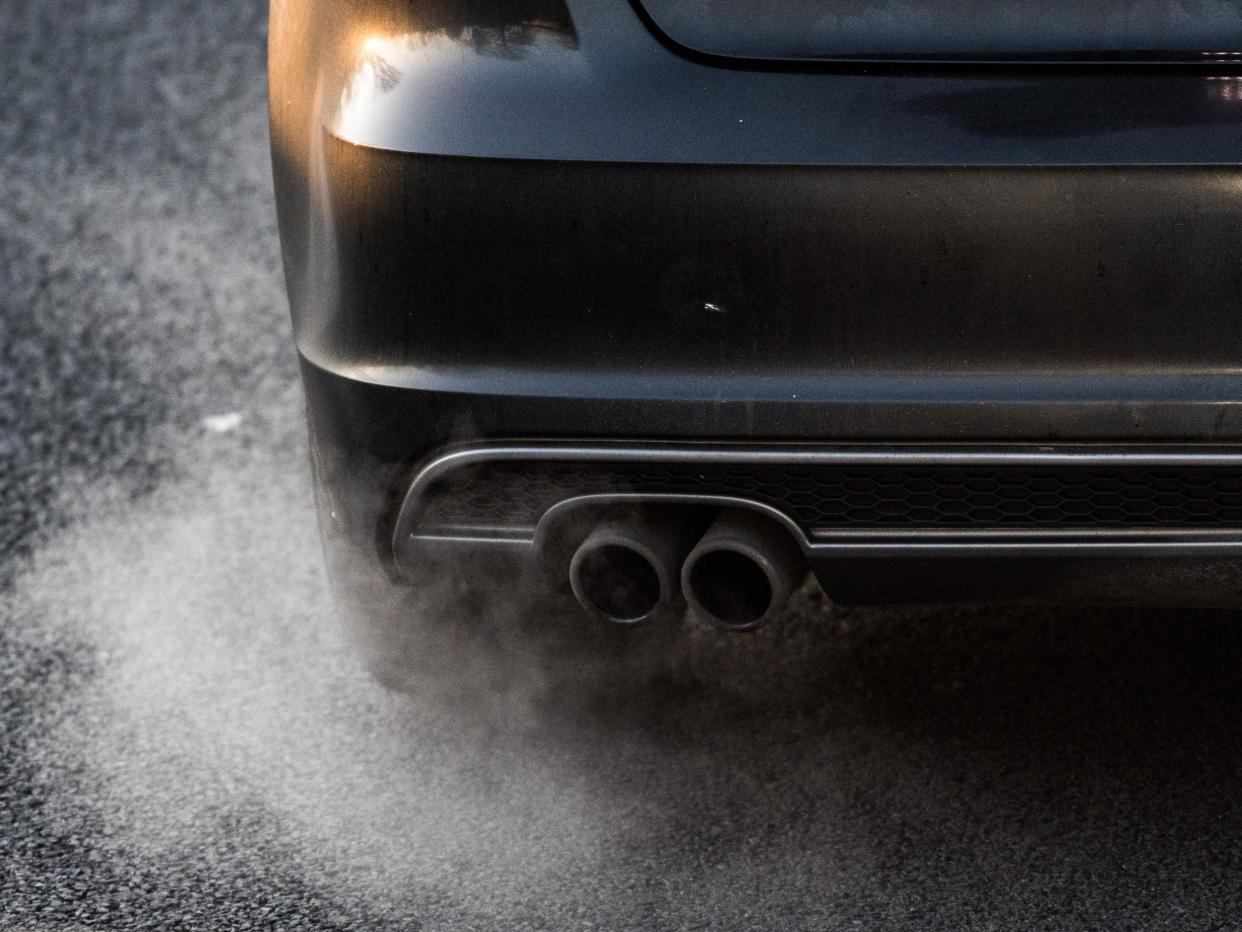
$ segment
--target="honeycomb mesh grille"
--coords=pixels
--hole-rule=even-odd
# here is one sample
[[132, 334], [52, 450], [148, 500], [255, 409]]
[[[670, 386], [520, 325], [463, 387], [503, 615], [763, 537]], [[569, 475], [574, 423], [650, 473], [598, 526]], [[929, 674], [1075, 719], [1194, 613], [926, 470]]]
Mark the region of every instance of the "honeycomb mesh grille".
[[584, 495], [624, 493], [730, 496], [750, 499], [780, 509], [810, 534], [833, 529], [1133, 529], [1242, 527], [1242, 467], [1030, 465], [897, 466], [745, 464], [741, 465], [492, 461], [463, 467], [435, 481], [425, 494], [417, 523], [422, 527], [533, 527], [548, 509], [566, 499]]

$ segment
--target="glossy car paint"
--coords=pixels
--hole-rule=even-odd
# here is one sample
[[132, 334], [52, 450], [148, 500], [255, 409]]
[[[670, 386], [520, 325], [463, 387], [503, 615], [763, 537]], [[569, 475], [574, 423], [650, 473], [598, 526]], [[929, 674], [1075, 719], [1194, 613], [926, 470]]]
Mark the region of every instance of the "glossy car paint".
[[[272, 102], [277, 155], [304, 158], [319, 150], [322, 131], [366, 147], [425, 154], [553, 160], [772, 165], [1044, 165], [1234, 164], [1241, 110], [1232, 56], [1215, 56], [1187, 65], [1006, 65], [742, 62], [688, 53], [651, 30], [627, 0], [573, 0], [564, 6], [572, 16], [572, 30], [527, 26], [526, 3], [406, 3], [399, 0], [360, 0], [338, 5], [321, 0], [277, 0], [272, 11]], [[469, 8], [478, 8], [478, 25], [460, 24]], [[458, 16], [434, 14], [454, 7]]]
[[[452, 443], [483, 438], [629, 441], [1229, 444], [1242, 438], [1238, 369], [1242, 172], [1242, 76], [1227, 55], [1182, 65], [1101, 66], [728, 62], [679, 49], [623, 0], [510, 3], [274, 0], [271, 31], [272, 137], [283, 248], [329, 549], [374, 569], [361, 586], [372, 594], [393, 565], [391, 532], [398, 504], [419, 463]], [[821, 570], [849, 572], [851, 599], [1058, 594], [1118, 598], [1136, 572], [1153, 579], [1150, 560], [1025, 565], [975, 556], [942, 563], [903, 561], [903, 572], [862, 559]], [[1230, 600], [1241, 590], [1223, 562], [1205, 599]], [[1190, 557], [1160, 564], [1174, 575], [1199, 565]]]

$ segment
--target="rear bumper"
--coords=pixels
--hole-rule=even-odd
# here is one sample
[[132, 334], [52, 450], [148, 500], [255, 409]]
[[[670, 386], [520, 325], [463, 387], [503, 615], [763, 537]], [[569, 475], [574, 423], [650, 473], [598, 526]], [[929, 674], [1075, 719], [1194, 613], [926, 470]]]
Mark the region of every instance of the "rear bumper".
[[[493, 576], [498, 562], [520, 574], [544, 560], [536, 530], [543, 518], [566, 513], [565, 505], [596, 504], [569, 487], [533, 523], [510, 523], [509, 527], [433, 528], [417, 520], [429, 473], [473, 459], [562, 459], [564, 449], [578, 450], [588, 463], [603, 464], [641, 452], [651, 463], [706, 462], [725, 454], [739, 466], [762, 459], [846, 455], [862, 468], [890, 457], [892, 463], [984, 461], [1051, 462], [1079, 460], [1084, 467], [1155, 462], [1185, 470], [1188, 486], [1206, 468], [1242, 469], [1242, 443], [1188, 444], [1183, 441], [1092, 444], [919, 442], [892, 443], [882, 407], [871, 410], [877, 433], [858, 432], [854, 442], [806, 443], [806, 434], [758, 434], [742, 405], [728, 403], [475, 394], [378, 385], [329, 372], [303, 361], [325, 538], [333, 564], [398, 582], [415, 582], [427, 568], [483, 566], [478, 578]], [[1242, 604], [1242, 522], [1096, 527], [979, 526], [974, 528], [884, 527], [805, 529], [780, 503], [748, 489], [735, 496], [699, 497], [703, 504], [765, 507], [795, 531], [811, 566], [830, 596], [843, 604], [994, 600], [1231, 606]], [[725, 428], [696, 443], [676, 442], [699, 433], [705, 414]], [[652, 494], [650, 489], [634, 496], [647, 501], [686, 501], [681, 494]], [[954, 405], [930, 405], [927, 409], [952, 418]], [[601, 414], [617, 432], [601, 432]], [[630, 494], [632, 485], [610, 490]]]
[[[977, 457], [999, 447], [1028, 460], [1088, 451], [1095, 463], [1172, 456], [1192, 473], [1214, 455], [1230, 459], [1242, 448], [1242, 331], [1236, 312], [1242, 287], [1234, 256], [1242, 253], [1242, 172], [1217, 167], [879, 168], [648, 165], [469, 159], [377, 151], [326, 138], [322, 221], [295, 314], [317, 447], [329, 509], [353, 540], [406, 579], [438, 549], [522, 552], [512, 541], [482, 541], [478, 533], [411, 543], [402, 506], [421, 468], [462, 443], [611, 445], [675, 459], [678, 444], [779, 456], [796, 444], [828, 455], [847, 449], [909, 463], [930, 456]], [[863, 601], [980, 598], [1191, 598], [1181, 587], [1149, 586], [1157, 562], [1175, 572], [1238, 556], [1242, 522], [1195, 519], [1176, 524], [1099, 526], [1087, 515], [1080, 526], [860, 527], [826, 542], [801, 531], [808, 558], [835, 599]], [[1232, 600], [1232, 577], [1219, 573], [1193, 597]], [[777, 496], [761, 503], [796, 522], [794, 510]], [[716, 496], [747, 499], [746, 491], [725, 486]]]

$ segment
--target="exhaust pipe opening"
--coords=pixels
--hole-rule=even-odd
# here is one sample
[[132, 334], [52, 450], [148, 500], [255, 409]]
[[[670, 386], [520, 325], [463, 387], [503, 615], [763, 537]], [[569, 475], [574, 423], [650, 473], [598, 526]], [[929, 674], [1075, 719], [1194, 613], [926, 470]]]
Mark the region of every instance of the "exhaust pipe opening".
[[643, 554], [622, 544], [610, 543], [591, 549], [575, 560], [571, 576], [571, 585], [580, 603], [589, 610], [615, 623], [632, 624], [646, 620], [659, 606], [662, 596], [659, 573]]
[[747, 555], [727, 550], [718, 550], [705, 554], [696, 561], [690, 575], [689, 588], [698, 604], [712, 617], [727, 627], [744, 629], [753, 625], [770, 612], [773, 600], [772, 586], [762, 567]]
[[635, 515], [607, 519], [597, 526], [575, 552], [570, 564], [570, 583], [577, 600], [592, 615], [615, 624], [634, 625], [664, 616], [681, 607], [679, 569], [694, 538], [694, 527], [682, 514], [671, 512], [649, 516]]
[[805, 557], [789, 533], [769, 519], [753, 513], [737, 511], [722, 514], [690, 553], [683, 567], [682, 584], [686, 599], [696, 616], [718, 627], [733, 631], [751, 631], [766, 625], [780, 612], [806, 573]]

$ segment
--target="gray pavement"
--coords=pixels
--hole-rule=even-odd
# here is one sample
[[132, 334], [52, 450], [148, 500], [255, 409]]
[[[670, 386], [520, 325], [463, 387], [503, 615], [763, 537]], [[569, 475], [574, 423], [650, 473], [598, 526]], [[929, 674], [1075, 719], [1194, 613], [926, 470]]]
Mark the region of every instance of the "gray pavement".
[[418, 697], [392, 696], [361, 675], [333, 620], [314, 534], [296, 373], [281, 286], [266, 155], [263, 4], [238, 0], [0, 0], [0, 651], [0, 928], [847, 929], [1226, 929], [1241, 926], [1242, 631], [1228, 614], [1109, 610], [961, 609], [835, 612], [807, 591], [779, 626], [743, 639], [685, 626], [624, 687], [608, 676], [597, 687], [536, 650], [510, 658], [506, 677], [473, 702], [446, 686], [471, 662], [463, 655]]

